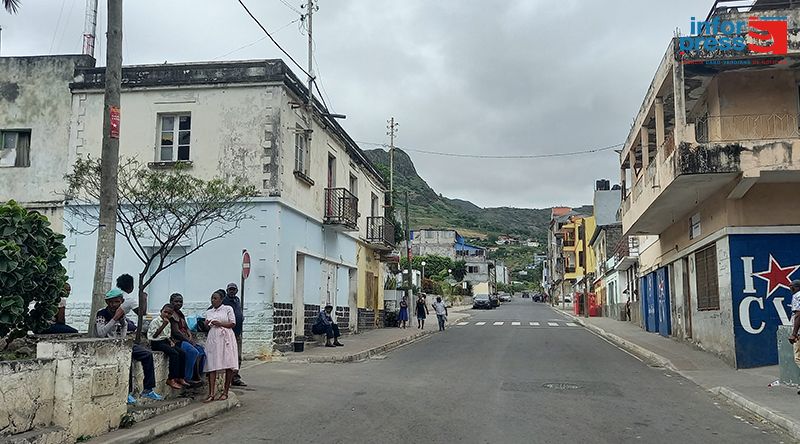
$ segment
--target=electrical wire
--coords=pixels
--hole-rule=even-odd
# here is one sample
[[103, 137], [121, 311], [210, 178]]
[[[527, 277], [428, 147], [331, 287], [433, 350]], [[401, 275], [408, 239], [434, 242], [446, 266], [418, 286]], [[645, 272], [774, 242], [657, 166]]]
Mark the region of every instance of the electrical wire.
[[[404, 151], [448, 157], [488, 159], [535, 159], [544, 158], [563, 157], [596, 153], [611, 150], [617, 147], [624, 145], [624, 143], [618, 143], [618, 144], [602, 147], [579, 151], [556, 153], [537, 154], [525, 155], [485, 155], [441, 152], [400, 147], [396, 146], [394, 147]], [[390, 147], [384, 143], [376, 143], [370, 142], [358, 141], [356, 143], [384, 147]]]
[[285, 0], [280, 0], [281, 2], [294, 12], [298, 14], [303, 15], [303, 13], [295, 7], [293, 6]]
[[[315, 86], [321, 97], [322, 97], [324, 92], [323, 103], [329, 112], [333, 112], [332, 108], [332, 101], [327, 93], [326, 89], [322, 81], [321, 71], [316, 57], [316, 42], [312, 37], [312, 42], [314, 49], [312, 52], [312, 57], [314, 64], [316, 68], [316, 73], [317, 81], [314, 82]], [[326, 103], [325, 105], [325, 97], [331, 103], [331, 107], [330, 109]], [[322, 91], [320, 93], [319, 88], [321, 87]], [[317, 83], [319, 85], [317, 88]]]
[[239, 3], [244, 9], [251, 18], [262, 30], [267, 36], [278, 48], [282, 53], [288, 57], [291, 62], [303, 73], [307, 76], [313, 78], [313, 76], [309, 73], [278, 43], [261, 23], [252, 13], [244, 3], [243, 0], [238, 0]]
[[54, 27], [53, 35], [50, 48], [49, 53], [52, 53], [55, 45], [56, 39], [60, 25], [66, 2], [66, 0], [62, 0], [61, 6], [55, 28]]
[[[225, 57], [241, 50], [252, 46], [268, 38], [269, 37], [265, 36], [254, 41], [216, 57], [211, 60], [217, 60]], [[277, 29], [272, 34], [276, 34], [282, 30], [301, 20], [298, 18]]]

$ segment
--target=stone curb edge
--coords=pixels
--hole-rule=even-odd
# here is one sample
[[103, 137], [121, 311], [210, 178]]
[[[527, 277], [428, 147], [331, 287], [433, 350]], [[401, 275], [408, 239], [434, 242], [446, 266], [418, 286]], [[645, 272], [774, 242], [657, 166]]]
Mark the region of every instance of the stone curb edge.
[[189, 426], [210, 418], [239, 406], [238, 397], [231, 391], [227, 400], [223, 402], [216, 401], [211, 403], [187, 406], [144, 421], [135, 425], [130, 429], [119, 429], [91, 440], [91, 443], [116, 444], [134, 444], [150, 442], [155, 438], [175, 431], [181, 428]]
[[[410, 343], [421, 339], [437, 332], [432, 330], [418, 333], [411, 336], [399, 339], [380, 346], [374, 347], [351, 355], [341, 356], [329, 356], [299, 357], [285, 356], [279, 359], [273, 360], [276, 362], [299, 363], [346, 363], [362, 361], [372, 356], [385, 353]], [[471, 313], [457, 320], [460, 322], [471, 317]], [[449, 326], [454, 322], [448, 322]]]
[[716, 387], [709, 389], [709, 392], [723, 397], [747, 411], [780, 428], [784, 430], [795, 439], [800, 440], [800, 424], [792, 420], [772, 411], [748, 399], [734, 391], [726, 387]]
[[[694, 383], [713, 394], [723, 397], [739, 407], [784, 430], [794, 438], [800, 440], [800, 424], [768, 409], [748, 399], [727, 387], [720, 387], [706, 388]], [[662, 356], [608, 332], [599, 327], [584, 322], [581, 318], [569, 313], [564, 313], [589, 330], [605, 338], [629, 352], [645, 360], [650, 361], [686, 377], [667, 359]], [[693, 382], [692, 378], [686, 378]]]

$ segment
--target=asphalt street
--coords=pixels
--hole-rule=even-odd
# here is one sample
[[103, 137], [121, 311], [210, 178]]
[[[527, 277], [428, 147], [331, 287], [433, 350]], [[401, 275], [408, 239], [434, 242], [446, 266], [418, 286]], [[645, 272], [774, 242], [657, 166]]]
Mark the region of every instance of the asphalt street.
[[672, 372], [649, 366], [579, 326], [546, 305], [518, 298], [493, 310], [476, 311], [473, 317], [447, 330], [365, 362], [346, 364], [304, 364], [270, 363], [256, 365], [243, 371], [249, 386], [239, 393], [243, 406], [221, 417], [181, 430], [155, 441], [161, 443], [280, 442], [364, 442], [562, 443], [575, 442], [610, 443], [634, 442], [669, 443], [793, 442], [788, 436], [763, 424]]

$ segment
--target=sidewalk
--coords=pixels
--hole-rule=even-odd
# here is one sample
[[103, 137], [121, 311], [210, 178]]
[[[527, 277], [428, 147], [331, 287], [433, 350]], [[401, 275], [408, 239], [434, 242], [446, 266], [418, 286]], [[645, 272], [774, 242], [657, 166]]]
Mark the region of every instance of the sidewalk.
[[[303, 352], [287, 352], [282, 355], [273, 355], [272, 361], [279, 361], [297, 363], [340, 363], [360, 361], [375, 355], [381, 354], [406, 344], [438, 332], [437, 316], [431, 311], [426, 320], [424, 330], [417, 329], [417, 319], [410, 319], [407, 329], [397, 328], [380, 328], [353, 335], [345, 335], [340, 338], [345, 347], [330, 348], [307, 343]], [[467, 311], [472, 306], [458, 306], [448, 308], [449, 313], [447, 325], [452, 325], [471, 316]], [[243, 363], [243, 369], [259, 365], [258, 361]]]
[[600, 317], [586, 318], [576, 316], [569, 312], [557, 307], [555, 311], [570, 316], [590, 330], [651, 365], [666, 368], [676, 372], [716, 395], [722, 396], [738, 406], [789, 432], [792, 436], [800, 441], [800, 420], [797, 415], [800, 398], [796, 393], [797, 389], [783, 385], [769, 388], [769, 384], [779, 379], [778, 365], [751, 369], [737, 370], [710, 353], [701, 350], [688, 343], [647, 332], [634, 324]]

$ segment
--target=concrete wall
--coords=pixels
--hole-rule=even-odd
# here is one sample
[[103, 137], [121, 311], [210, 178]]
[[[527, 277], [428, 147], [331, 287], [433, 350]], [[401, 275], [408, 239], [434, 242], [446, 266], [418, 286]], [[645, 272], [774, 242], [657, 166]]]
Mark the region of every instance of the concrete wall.
[[6, 435], [22, 433], [36, 428], [49, 426], [52, 422], [55, 385], [56, 362], [52, 360], [37, 359], [25, 361], [4, 361], [0, 362], [0, 394], [0, 440]]
[[63, 178], [67, 161], [72, 97], [68, 88], [76, 66], [93, 66], [94, 61], [90, 56], [69, 56], [0, 57], [0, 130], [30, 130], [30, 167], [0, 167], [0, 202], [13, 199], [28, 207], [56, 212], [48, 215], [54, 223], [54, 228], [60, 231], [60, 209], [61, 193], [67, 187]]

